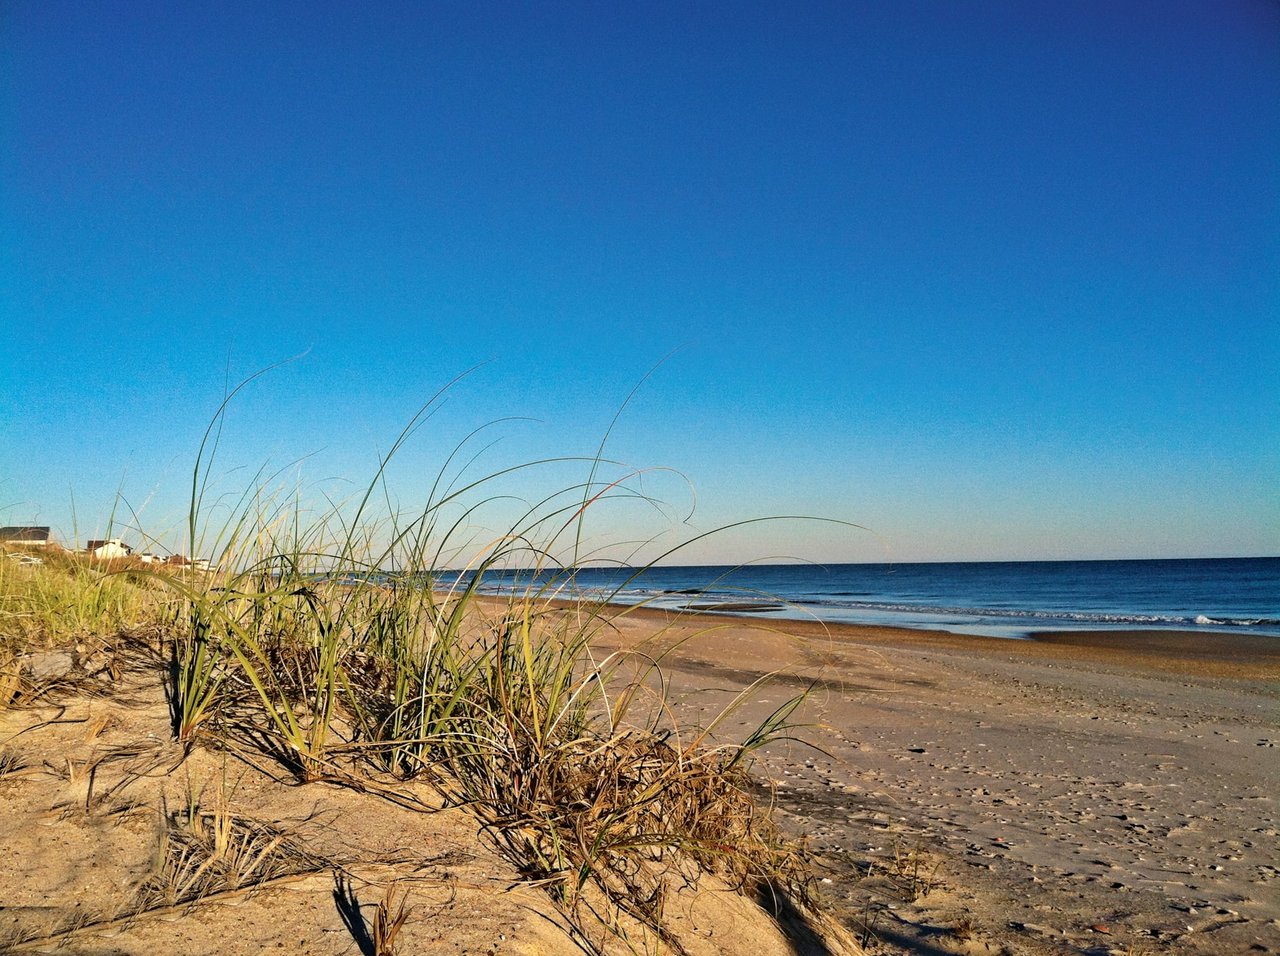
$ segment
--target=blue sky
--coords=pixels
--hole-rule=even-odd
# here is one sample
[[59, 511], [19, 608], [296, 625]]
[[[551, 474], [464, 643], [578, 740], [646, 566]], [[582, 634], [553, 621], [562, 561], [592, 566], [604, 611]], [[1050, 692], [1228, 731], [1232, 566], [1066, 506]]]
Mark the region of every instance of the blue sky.
[[[777, 522], [712, 538], [683, 553], [690, 563], [794, 555], [821, 560], [1024, 559], [1280, 554], [1280, 9], [1274, 3], [510, 4], [11, 3], [0, 11], [0, 522], [53, 524], [65, 540], [102, 530], [119, 488], [152, 534], [178, 527], [196, 447], [226, 381], [303, 352], [303, 357], [251, 385], [232, 408], [218, 469], [230, 485], [266, 462], [310, 486], [364, 481], [417, 406], [458, 373], [479, 364], [396, 461], [391, 477], [400, 504], [414, 508], [447, 451], [476, 425], [510, 415], [478, 469], [549, 455], [590, 455], [628, 391], [668, 354], [622, 415], [606, 451], [631, 467], [675, 469], [645, 474], [644, 490], [669, 502], [677, 522], [627, 506], [593, 519], [598, 541], [664, 532], [663, 542], [755, 515], [814, 513], [869, 527]], [[503, 489], [528, 496], [584, 472], [555, 467], [514, 477]]]

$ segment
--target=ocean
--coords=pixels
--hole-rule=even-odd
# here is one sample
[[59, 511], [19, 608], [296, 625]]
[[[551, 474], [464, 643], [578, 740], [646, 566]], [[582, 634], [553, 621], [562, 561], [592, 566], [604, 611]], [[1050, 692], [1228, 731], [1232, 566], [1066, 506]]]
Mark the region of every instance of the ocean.
[[615, 603], [776, 618], [886, 625], [1015, 638], [1046, 630], [1161, 629], [1224, 631], [1280, 637], [1280, 557], [1257, 558], [871, 564], [756, 564], [737, 567], [695, 566], [639, 569], [590, 567], [567, 571], [486, 571], [479, 590], [496, 595], [535, 586], [562, 597], [590, 597]]

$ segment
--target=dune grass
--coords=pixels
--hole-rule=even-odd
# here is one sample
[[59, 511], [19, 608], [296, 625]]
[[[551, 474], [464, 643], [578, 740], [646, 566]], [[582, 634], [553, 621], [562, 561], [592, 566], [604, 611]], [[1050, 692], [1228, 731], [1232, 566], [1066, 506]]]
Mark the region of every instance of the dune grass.
[[[648, 500], [628, 484], [634, 474], [596, 456], [582, 460], [587, 480], [545, 495], [503, 531], [477, 542], [474, 530], [490, 484], [518, 469], [534, 474], [546, 461], [470, 478], [460, 447], [439, 472], [422, 509], [408, 515], [385, 508], [387, 464], [434, 408], [438, 395], [406, 426], [362, 493], [317, 511], [263, 479], [230, 498], [213, 488], [210, 477], [226, 402], [213, 419], [193, 470], [188, 532], [190, 552], [215, 555], [218, 573], [132, 571], [103, 574], [75, 565], [0, 569], [0, 621], [29, 644], [161, 623], [174, 737], [185, 745], [251, 747], [281, 761], [301, 782], [386, 777], [427, 780], [451, 803], [468, 807], [519, 871], [550, 894], [572, 918], [617, 929], [632, 919], [666, 940], [662, 909], [671, 891], [714, 871], [748, 894], [765, 886], [803, 901], [808, 883], [804, 858], [749, 796], [747, 769], [752, 750], [790, 732], [796, 697], [738, 742], [713, 744], [709, 728], [676, 727], [665, 699], [660, 655], [641, 648], [600, 657], [594, 641], [616, 610], [599, 603], [571, 602], [575, 569], [584, 564], [582, 523], [591, 511], [619, 498]], [[176, 901], [269, 870], [281, 849], [278, 836], [195, 806], [168, 816], [158, 883], [150, 889]], [[482, 597], [485, 571], [512, 566], [561, 569], [520, 593]], [[460, 573], [445, 570], [443, 557], [469, 548], [478, 556]], [[405, 913], [387, 899], [382, 931], [391, 940]]]
[[120, 563], [90, 561], [83, 556], [52, 547], [13, 553], [38, 558], [41, 564], [29, 564], [8, 555], [0, 556], [0, 641], [15, 647], [49, 647], [69, 644], [80, 638], [125, 630], [162, 621], [172, 596], [148, 577], [134, 573], [122, 574]]
[[252, 889], [284, 876], [325, 870], [330, 864], [301, 848], [288, 834], [268, 824], [234, 814], [224, 773], [219, 785], [196, 790], [188, 779], [182, 804], [174, 809], [164, 800], [158, 814], [156, 859], [151, 877], [142, 885], [137, 905], [138, 911], [196, 902], [213, 894]]
[[[148, 576], [121, 572], [121, 567], [107, 562], [93, 562], [81, 556], [52, 547], [0, 555], [0, 709], [36, 698], [47, 682], [24, 665], [24, 658], [34, 652], [58, 649], [70, 658], [89, 659], [101, 637], [147, 628], [169, 628], [177, 606], [172, 593]], [[39, 564], [19, 558], [39, 558]]]

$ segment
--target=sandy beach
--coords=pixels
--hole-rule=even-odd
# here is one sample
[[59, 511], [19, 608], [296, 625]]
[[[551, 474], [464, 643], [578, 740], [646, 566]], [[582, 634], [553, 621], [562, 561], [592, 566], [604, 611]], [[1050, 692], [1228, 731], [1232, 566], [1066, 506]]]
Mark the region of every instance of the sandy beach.
[[[809, 845], [820, 893], [845, 931], [815, 936], [803, 919], [779, 930], [757, 909], [710, 878], [673, 896], [668, 912], [688, 953], [829, 956], [863, 947], [871, 953], [1114, 954], [1280, 952], [1280, 833], [1274, 795], [1280, 791], [1280, 641], [1263, 637], [1162, 632], [1073, 632], [1012, 641], [934, 632], [612, 608], [596, 638], [597, 652], [640, 650], [635, 659], [659, 658], [669, 694], [660, 720], [687, 735], [711, 722], [748, 687], [744, 703], [715, 725], [717, 739], [737, 742], [798, 693], [808, 695], [790, 719], [801, 727], [756, 754], [757, 797], [774, 805], [783, 828]], [[545, 894], [522, 878], [464, 808], [444, 809], [439, 793], [424, 783], [365, 775], [300, 785], [265, 751], [212, 741], [187, 753], [174, 742], [155, 651], [145, 641], [36, 654], [30, 667], [73, 666], [71, 682], [31, 705], [0, 712], [4, 759], [0, 781], [0, 849], [9, 861], [0, 910], [0, 949], [96, 953], [371, 952], [364, 926], [388, 886], [411, 901], [399, 952], [567, 953], [581, 951], [570, 926]], [[228, 876], [195, 907], [180, 904], [183, 880], [195, 879], [182, 853], [206, 837], [181, 821], [189, 804], [209, 828], [227, 811], [246, 841], [247, 890]], [[259, 851], [269, 846], [273, 869], [252, 871]], [[595, 941], [609, 952], [625, 950], [606, 935]]]
[[[33, 652], [23, 659], [27, 674], [47, 683], [39, 699], [0, 709], [0, 853], [7, 863], [0, 885], [0, 953], [55, 952], [98, 956], [291, 953], [325, 956], [433, 953], [535, 956], [677, 952], [689, 955], [858, 956], [859, 948], [839, 925], [779, 892], [765, 900], [708, 871], [686, 868], [663, 892], [663, 940], [647, 925], [606, 907], [589, 886], [576, 901], [558, 904], [544, 881], [523, 872], [503, 850], [514, 831], [445, 796], [429, 782], [345, 766], [336, 754], [323, 779], [302, 782], [268, 742], [210, 736], [187, 748], [175, 740], [155, 644], [144, 637]], [[378, 933], [399, 912], [405, 920], [389, 937]]]
[[726, 736], [751, 725], [796, 692], [813, 687], [796, 720], [813, 725], [796, 732], [820, 750], [796, 744], [772, 745], [757, 764], [792, 833], [808, 836], [829, 896], [873, 951], [923, 953], [1280, 953], [1280, 834], [1275, 795], [1280, 792], [1280, 641], [1264, 637], [1163, 632], [1073, 632], [1010, 640], [898, 629], [783, 622], [706, 615], [679, 619], [640, 609], [623, 616], [609, 642], [624, 648], [664, 625], [664, 643], [680, 646], [662, 665], [682, 698], [683, 717], [704, 719], [756, 678], [775, 672], [774, 684], [727, 722]]

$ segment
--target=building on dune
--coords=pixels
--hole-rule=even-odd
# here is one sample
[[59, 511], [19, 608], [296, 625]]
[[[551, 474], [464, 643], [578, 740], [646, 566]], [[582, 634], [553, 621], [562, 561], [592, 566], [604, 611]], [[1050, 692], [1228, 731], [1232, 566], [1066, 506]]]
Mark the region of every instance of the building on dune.
[[32, 547], [49, 547], [52, 543], [50, 526], [8, 526], [0, 528], [0, 544], [9, 546]]
[[90, 540], [87, 544], [85, 550], [95, 558], [100, 559], [110, 559], [126, 557], [133, 553], [133, 548], [125, 544], [118, 539], [106, 539]]

